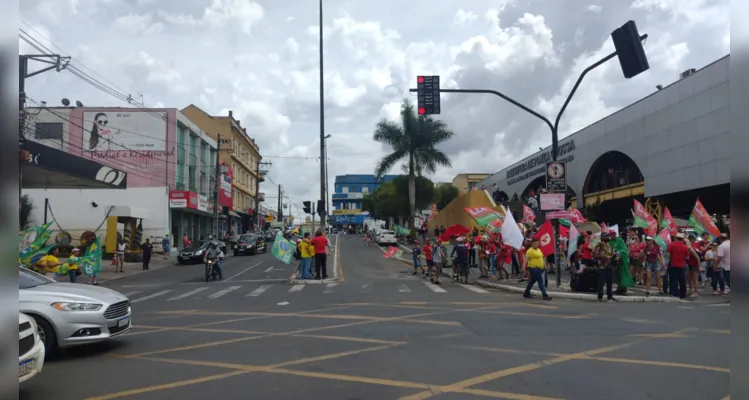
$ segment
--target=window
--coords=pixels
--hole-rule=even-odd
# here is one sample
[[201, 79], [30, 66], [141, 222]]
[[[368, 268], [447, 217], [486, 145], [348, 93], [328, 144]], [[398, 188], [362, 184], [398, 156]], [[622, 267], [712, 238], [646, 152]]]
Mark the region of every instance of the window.
[[343, 186], [345, 187], [342, 187], [342, 193], [348, 193], [349, 189], [347, 186]]
[[365, 186], [363, 186], [362, 189], [362, 193], [368, 193], [369, 191], [369, 187]]
[[63, 123], [35, 123], [35, 139], [48, 139], [63, 140]]

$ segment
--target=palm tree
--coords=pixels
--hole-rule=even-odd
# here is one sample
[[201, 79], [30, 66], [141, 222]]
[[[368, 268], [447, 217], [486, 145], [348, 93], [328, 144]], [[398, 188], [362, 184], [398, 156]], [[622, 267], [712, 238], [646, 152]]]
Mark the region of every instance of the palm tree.
[[437, 166], [451, 166], [451, 162], [445, 153], [436, 148], [437, 145], [451, 138], [454, 134], [443, 121], [434, 120], [430, 117], [417, 115], [412, 104], [406, 99], [402, 102], [400, 114], [401, 119], [400, 123], [384, 120], [377, 123], [373, 138], [376, 142], [387, 144], [393, 151], [381, 159], [375, 169], [376, 178], [380, 179], [401, 160], [405, 160], [404, 170], [407, 171], [408, 181], [410, 224], [414, 222], [416, 212], [415, 207], [416, 175], [421, 176], [425, 172], [432, 173], [436, 171]]

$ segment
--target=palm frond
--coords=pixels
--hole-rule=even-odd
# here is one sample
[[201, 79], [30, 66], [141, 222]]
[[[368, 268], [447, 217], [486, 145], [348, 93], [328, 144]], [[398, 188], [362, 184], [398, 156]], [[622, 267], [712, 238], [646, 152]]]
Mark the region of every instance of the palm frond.
[[395, 149], [403, 147], [405, 135], [403, 128], [394, 122], [383, 119], [377, 123], [373, 136], [373, 140], [377, 142], [386, 144], [392, 148]]
[[381, 179], [386, 173], [402, 159], [407, 156], [407, 153], [401, 150], [396, 150], [392, 153], [387, 155], [380, 160], [377, 164], [375, 170], [375, 175], [377, 179]]

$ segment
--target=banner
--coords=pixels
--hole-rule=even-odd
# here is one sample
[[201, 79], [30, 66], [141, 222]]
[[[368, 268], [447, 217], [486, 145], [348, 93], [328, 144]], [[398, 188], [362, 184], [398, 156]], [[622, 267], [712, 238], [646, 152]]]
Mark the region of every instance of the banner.
[[668, 228], [664, 228], [654, 237], [654, 241], [660, 246], [662, 252], [665, 252], [667, 247], [671, 242], [671, 236], [669, 232]]
[[502, 225], [501, 229], [501, 233], [503, 244], [507, 245], [517, 250], [519, 250], [522, 246], [524, 239], [523, 233], [520, 230], [511, 213], [508, 213], [505, 218]]
[[387, 250], [383, 256], [383, 258], [396, 258], [401, 256], [403, 252], [402, 250], [397, 247], [393, 246], [389, 246], [388, 250]]
[[644, 229], [646, 234], [651, 236], [656, 234], [657, 230], [658, 224], [654, 217], [648, 213], [644, 206], [638, 201], [634, 198], [634, 210], [632, 211], [634, 219], [634, 225]]
[[688, 225], [692, 227], [698, 235], [702, 235], [703, 232], [707, 232], [711, 236], [713, 240], [720, 236], [720, 232], [716, 225], [715, 225], [707, 211], [698, 199], [689, 218]]
[[545, 257], [554, 254], [554, 248], [556, 241], [554, 236], [553, 228], [549, 219], [545, 222], [533, 237], [533, 239], [539, 240], [539, 248]]
[[573, 223], [570, 227], [568, 241], [568, 245], [567, 258], [569, 259], [577, 248], [577, 244], [579, 236], [579, 232]]
[[673, 218], [671, 212], [666, 205], [663, 212], [663, 217], [660, 224], [660, 229], [667, 228], [672, 235], [676, 235], [678, 233], [678, 229]]
[[523, 223], [527, 223], [534, 224], [536, 216], [532, 208], [524, 204], [523, 207], [523, 218], [521, 222]]
[[572, 224], [576, 225], [585, 222], [587, 222], [587, 219], [583, 217], [583, 216], [579, 210], [575, 208], [571, 208], [567, 211], [569, 211], [571, 215], [570, 221], [571, 219]]
[[476, 207], [474, 208], [465, 208], [465, 210], [477, 223], [480, 226], [489, 232], [498, 232], [501, 230], [503, 217], [500, 213], [488, 207]]

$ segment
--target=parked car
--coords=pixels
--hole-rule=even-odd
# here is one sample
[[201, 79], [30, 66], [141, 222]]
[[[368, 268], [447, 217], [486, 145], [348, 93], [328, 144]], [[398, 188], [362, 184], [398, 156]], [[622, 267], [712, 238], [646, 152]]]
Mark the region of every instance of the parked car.
[[[199, 264], [203, 262], [204, 255], [211, 241], [205, 240], [206, 241], [194, 242], [188, 247], [183, 249], [178, 255], [177, 259], [180, 264]], [[228, 254], [228, 249], [226, 244], [222, 241], [218, 241], [219, 247], [224, 254]]]
[[397, 244], [397, 239], [394, 231], [385, 230], [381, 230], [378, 235], [377, 238], [377, 243], [381, 245], [386, 244], [398, 245]]
[[271, 243], [275, 241], [275, 236], [276, 236], [274, 232], [269, 230], [262, 233], [267, 243]]
[[45, 349], [44, 344], [41, 340], [37, 331], [37, 325], [34, 319], [22, 313], [19, 313], [19, 383], [22, 383], [32, 378], [42, 372], [45, 355]]
[[19, 311], [32, 317], [36, 324], [36, 332], [44, 345], [46, 358], [52, 356], [58, 349], [104, 341], [122, 335], [132, 329], [130, 301], [126, 296], [114, 290], [98, 286], [68, 283], [61, 283], [24, 268], [19, 268]]
[[261, 235], [250, 234], [241, 235], [238, 239], [238, 243], [236, 248], [234, 251], [234, 256], [241, 255], [254, 255], [261, 252], [263, 253], [267, 252], [267, 247], [265, 238]]

